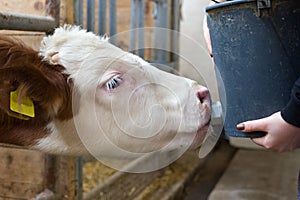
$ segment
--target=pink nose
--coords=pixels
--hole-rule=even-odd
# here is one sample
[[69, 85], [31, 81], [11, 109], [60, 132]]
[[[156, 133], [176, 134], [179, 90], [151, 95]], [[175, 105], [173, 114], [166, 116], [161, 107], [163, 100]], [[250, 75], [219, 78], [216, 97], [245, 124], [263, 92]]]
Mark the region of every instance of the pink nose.
[[201, 103], [206, 103], [210, 102], [210, 95], [209, 90], [205, 87], [201, 86], [200, 88], [196, 90], [196, 94]]

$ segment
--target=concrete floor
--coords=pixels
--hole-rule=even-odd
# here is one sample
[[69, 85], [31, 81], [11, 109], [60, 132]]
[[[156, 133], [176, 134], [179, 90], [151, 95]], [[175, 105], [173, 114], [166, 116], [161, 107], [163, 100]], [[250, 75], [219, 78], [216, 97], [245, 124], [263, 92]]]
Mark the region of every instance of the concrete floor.
[[262, 150], [239, 150], [233, 159], [228, 168], [210, 195], [209, 200], [234, 199], [239, 199], [271, 200], [275, 199], [286, 200], [297, 199], [297, 189], [300, 160], [300, 151], [297, 151], [285, 153], [278, 153]]
[[297, 180], [300, 164], [300, 151], [284, 153], [277, 153], [260, 149], [253, 150], [233, 147], [226, 139], [220, 139], [219, 143], [209, 155], [203, 159], [199, 159], [197, 150], [187, 152], [173, 164], [163, 169], [148, 173], [140, 174], [116, 172], [111, 176], [107, 177], [105, 181], [101, 182], [91, 194], [84, 197], [94, 197], [88, 199], [112, 199], [159, 200], [263, 200], [297, 200]]
[[257, 150], [239, 149], [225, 171], [208, 197], [201, 198], [201, 190], [203, 189], [203, 185], [194, 183], [194, 187], [191, 191], [193, 192], [187, 194], [185, 200], [199, 200], [203, 199], [216, 200], [285, 200], [297, 200], [297, 193], [298, 177], [300, 166], [300, 150], [286, 153], [279, 153], [263, 150]]
[[210, 195], [209, 200], [233, 199], [241, 199], [270, 200], [278, 199], [283, 200], [290, 200], [297, 199], [297, 187], [300, 162], [300, 151], [284, 153], [278, 153], [262, 150], [239, 150], [233, 159], [231, 163], [211, 194]]

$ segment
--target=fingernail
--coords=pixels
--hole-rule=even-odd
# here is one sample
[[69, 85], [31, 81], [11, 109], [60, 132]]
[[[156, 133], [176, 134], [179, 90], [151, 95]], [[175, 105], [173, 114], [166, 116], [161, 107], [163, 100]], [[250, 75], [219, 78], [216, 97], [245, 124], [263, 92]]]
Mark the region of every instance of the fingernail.
[[245, 129], [245, 125], [242, 123], [241, 123], [236, 126], [237, 130], [244, 130]]

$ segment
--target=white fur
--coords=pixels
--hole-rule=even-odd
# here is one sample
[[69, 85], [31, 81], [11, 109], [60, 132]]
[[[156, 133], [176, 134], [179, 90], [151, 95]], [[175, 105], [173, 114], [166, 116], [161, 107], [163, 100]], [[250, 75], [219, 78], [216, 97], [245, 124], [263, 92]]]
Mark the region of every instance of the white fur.
[[[180, 145], [191, 145], [197, 131], [209, 121], [210, 115], [209, 101], [201, 104], [196, 95], [196, 90], [201, 87], [191, 80], [164, 72], [159, 70], [140, 58], [130, 53], [124, 51], [110, 44], [107, 38], [102, 38], [72, 25], [57, 29], [53, 35], [43, 39], [40, 53], [47, 61], [62, 64], [67, 69], [64, 73], [69, 74], [74, 84], [74, 92], [73, 101], [79, 102], [73, 105], [79, 108], [79, 112], [70, 121], [53, 121], [47, 128], [52, 131], [50, 136], [39, 141], [35, 148], [54, 153], [76, 154], [95, 153], [110, 157], [119, 155], [127, 152], [140, 153], [154, 151], [166, 147], [173, 148]], [[121, 74], [122, 80], [120, 86], [111, 91], [107, 91], [105, 85], [116, 74]], [[199, 146], [203, 138], [202, 135], [197, 142], [195, 146]]]

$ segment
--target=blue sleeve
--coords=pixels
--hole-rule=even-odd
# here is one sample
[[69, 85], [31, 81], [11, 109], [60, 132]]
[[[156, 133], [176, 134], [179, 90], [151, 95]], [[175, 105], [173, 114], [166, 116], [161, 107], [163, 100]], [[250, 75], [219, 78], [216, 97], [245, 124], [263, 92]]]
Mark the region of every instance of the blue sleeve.
[[291, 97], [288, 103], [285, 108], [281, 111], [281, 115], [284, 120], [289, 123], [300, 128], [300, 78], [298, 78], [293, 87], [291, 93]]

